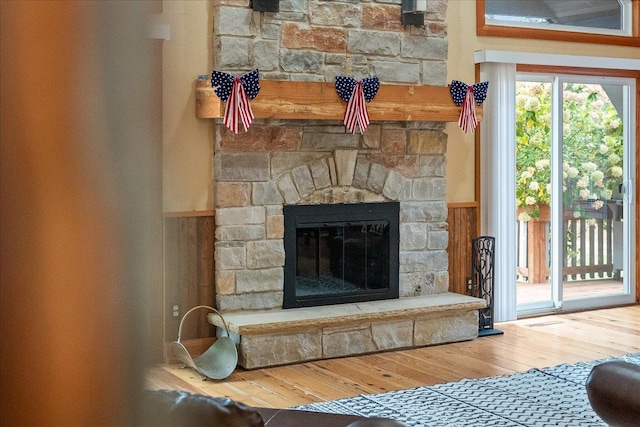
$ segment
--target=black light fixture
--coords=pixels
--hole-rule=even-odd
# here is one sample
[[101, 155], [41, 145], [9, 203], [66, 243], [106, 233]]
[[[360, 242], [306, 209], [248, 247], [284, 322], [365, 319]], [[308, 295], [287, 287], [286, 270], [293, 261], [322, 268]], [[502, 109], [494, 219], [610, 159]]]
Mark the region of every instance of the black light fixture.
[[427, 0], [402, 0], [402, 21], [403, 25], [424, 26], [424, 13], [426, 10]]
[[254, 11], [277, 12], [279, 12], [279, 0], [251, 0], [251, 6]]

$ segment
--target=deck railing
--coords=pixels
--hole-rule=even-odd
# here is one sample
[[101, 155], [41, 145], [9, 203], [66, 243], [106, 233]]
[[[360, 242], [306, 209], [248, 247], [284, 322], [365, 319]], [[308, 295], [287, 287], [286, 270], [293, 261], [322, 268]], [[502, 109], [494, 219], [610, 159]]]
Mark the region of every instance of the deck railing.
[[[617, 260], [621, 251], [621, 224], [619, 215], [616, 215], [616, 205], [610, 206], [606, 204], [599, 210], [580, 210], [580, 216], [574, 216], [575, 210], [566, 210], [563, 220], [564, 253], [563, 258], [563, 280], [592, 280], [612, 278], [619, 278], [621, 266]], [[548, 215], [542, 215], [538, 219], [526, 221], [517, 221], [517, 280], [530, 283], [547, 283], [550, 273], [550, 224]]]

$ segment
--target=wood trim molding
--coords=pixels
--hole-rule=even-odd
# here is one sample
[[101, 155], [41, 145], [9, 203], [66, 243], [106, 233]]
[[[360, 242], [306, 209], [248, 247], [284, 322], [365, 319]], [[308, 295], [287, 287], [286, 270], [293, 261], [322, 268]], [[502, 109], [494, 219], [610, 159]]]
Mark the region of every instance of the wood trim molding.
[[479, 206], [479, 202], [475, 201], [470, 201], [472, 202], [451, 202], [447, 204], [447, 207], [451, 209], [466, 208], [476, 208]]
[[485, 0], [476, 0], [476, 32], [478, 36], [510, 37], [515, 38], [576, 42], [609, 45], [615, 45], [636, 47], [640, 47], [640, 0], [632, 0], [632, 36], [621, 36], [601, 34], [594, 34], [566, 31], [551, 30], [527, 28], [493, 25], [487, 24], [485, 20]]
[[[250, 104], [255, 117], [259, 119], [343, 120], [346, 104], [337, 94], [334, 83], [268, 80], [260, 80], [260, 93]], [[371, 121], [420, 121], [457, 122], [460, 115], [460, 107], [453, 102], [448, 86], [430, 86], [382, 84], [376, 96], [367, 106]], [[207, 80], [202, 81], [198, 80], [196, 84], [196, 117], [201, 118], [223, 118], [225, 103], [218, 98]], [[482, 117], [483, 109], [479, 105], [475, 110], [479, 121]]]
[[627, 70], [621, 69], [599, 68], [572, 67], [548, 65], [529, 64], [516, 64], [516, 71], [522, 73], [537, 73], [573, 75], [601, 76], [640, 79], [640, 70]]
[[164, 212], [164, 218], [192, 217], [211, 216], [215, 216], [215, 210], [197, 210], [199, 211], [193, 210], [195, 211], [180, 211]]
[[637, 201], [640, 200], [640, 190], [638, 187], [638, 180], [640, 177], [640, 149], [637, 148], [640, 143], [640, 76], [636, 78], [636, 91], [635, 95], [636, 103], [636, 131], [635, 158], [636, 162], [635, 179], [634, 181], [636, 206], [635, 213], [635, 227], [636, 231], [635, 240], [636, 259], [635, 264], [635, 274], [636, 302], [640, 302], [640, 282], [637, 278], [640, 273], [640, 209]]
[[[474, 199], [477, 204], [476, 227], [476, 232], [481, 235], [482, 231], [482, 216], [481, 183], [481, 141], [482, 123], [479, 123], [474, 134], [474, 166], [475, 170], [474, 187]], [[480, 64], [475, 64], [475, 81], [480, 81], [481, 75], [481, 69]]]

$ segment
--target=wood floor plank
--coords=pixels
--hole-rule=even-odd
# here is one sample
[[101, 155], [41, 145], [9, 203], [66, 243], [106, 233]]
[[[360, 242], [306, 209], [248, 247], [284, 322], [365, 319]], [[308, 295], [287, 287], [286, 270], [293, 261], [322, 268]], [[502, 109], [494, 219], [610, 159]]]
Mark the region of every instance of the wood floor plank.
[[217, 381], [202, 381], [199, 375], [188, 369], [180, 369], [180, 365], [157, 365], [148, 370], [146, 385], [147, 389], [176, 389], [202, 394], [227, 397], [255, 406], [282, 408], [354, 396], [365, 393], [377, 393], [460, 380], [466, 378], [477, 378], [523, 372], [533, 368], [543, 368], [564, 363], [575, 363], [631, 353], [640, 352], [640, 305], [538, 317], [496, 324], [505, 334], [479, 338], [471, 341], [407, 350], [392, 351], [369, 355], [326, 360], [248, 371], [238, 367], [228, 379]]
[[[340, 395], [346, 395], [350, 396], [355, 394], [364, 393], [364, 389], [352, 378], [345, 377], [340, 381], [336, 381], [332, 378], [315, 371], [307, 364], [281, 367], [278, 373], [278, 378], [287, 383], [300, 390], [305, 390], [304, 394], [306, 398], [305, 402], [309, 401], [318, 402], [316, 401], [332, 400], [331, 396]], [[308, 387], [309, 384], [315, 384], [312, 388]]]
[[402, 359], [402, 353], [398, 352], [392, 352], [388, 353], [382, 353], [374, 355], [370, 355], [370, 361], [378, 366], [382, 366], [389, 371], [391, 375], [401, 378], [410, 384], [406, 388], [429, 384], [436, 384], [444, 381], [442, 377], [435, 373], [431, 367], [426, 364], [413, 364], [405, 363]]
[[605, 327], [592, 324], [586, 329], [584, 320], [581, 321], [567, 322], [563, 324], [558, 324], [550, 325], [545, 327], [545, 332], [549, 333], [553, 331], [553, 334], [566, 340], [580, 341], [589, 346], [591, 338], [595, 336], [599, 337], [595, 346], [603, 346], [610, 349], [618, 349], [623, 352], [627, 352], [632, 351], [640, 345], [640, 336], [634, 336], [629, 329], [624, 330], [612, 325]]
[[359, 384], [366, 388], [366, 393], [382, 393], [390, 391], [412, 387], [415, 382], [405, 378], [394, 376], [379, 365], [368, 363], [368, 359], [365, 355], [365, 359], [350, 357], [342, 361], [342, 368], [339, 372], [340, 375], [344, 375], [354, 380]]

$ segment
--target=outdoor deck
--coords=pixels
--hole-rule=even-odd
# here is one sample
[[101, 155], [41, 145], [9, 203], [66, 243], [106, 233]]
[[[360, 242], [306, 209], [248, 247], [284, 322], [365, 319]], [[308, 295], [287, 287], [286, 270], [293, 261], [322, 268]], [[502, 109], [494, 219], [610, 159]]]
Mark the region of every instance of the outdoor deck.
[[[612, 280], [603, 280], [573, 281], [564, 282], [564, 299], [576, 299], [622, 293], [623, 289], [623, 285], [622, 281]], [[517, 282], [517, 301], [518, 305], [544, 301], [550, 299], [551, 291], [551, 287], [550, 283], [536, 283], [532, 284], [524, 282]]]

